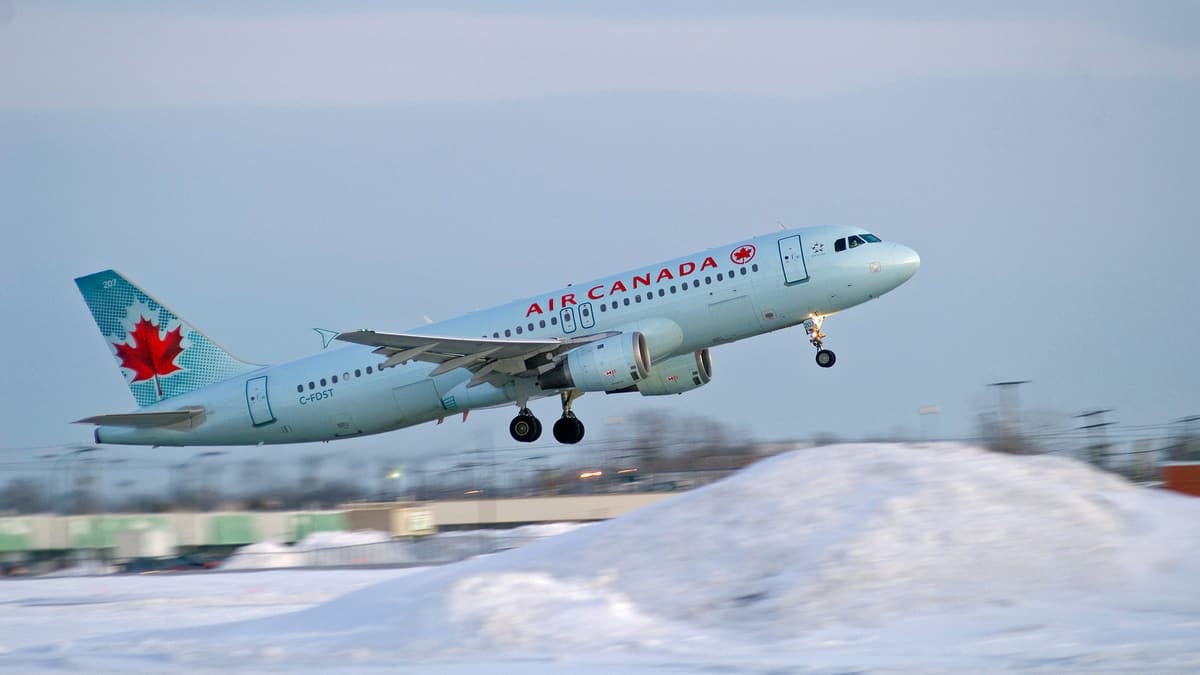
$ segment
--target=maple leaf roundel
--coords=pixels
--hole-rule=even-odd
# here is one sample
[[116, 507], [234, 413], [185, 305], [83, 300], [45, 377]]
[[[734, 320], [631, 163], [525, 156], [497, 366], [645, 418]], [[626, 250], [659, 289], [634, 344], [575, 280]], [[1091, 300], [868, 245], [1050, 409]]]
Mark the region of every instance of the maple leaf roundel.
[[167, 375], [182, 370], [173, 360], [183, 352], [181, 329], [181, 325], [161, 336], [157, 326], [143, 316], [129, 334], [129, 343], [116, 343], [115, 348], [122, 367], [134, 372], [133, 383]]
[[733, 250], [730, 254], [730, 260], [736, 265], [740, 265], [748, 263], [755, 257], [756, 251], [756, 247], [752, 244], [743, 244]]

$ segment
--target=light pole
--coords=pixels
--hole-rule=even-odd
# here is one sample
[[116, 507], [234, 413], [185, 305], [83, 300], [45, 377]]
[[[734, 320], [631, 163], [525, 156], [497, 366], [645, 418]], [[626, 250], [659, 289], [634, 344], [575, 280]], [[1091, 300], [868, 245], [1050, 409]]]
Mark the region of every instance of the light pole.
[[91, 453], [100, 449], [94, 446], [83, 446], [81, 447], [76, 447], [73, 451], [64, 453], [58, 456], [55, 462], [54, 474], [57, 476], [61, 468], [65, 470], [65, 481], [61, 495], [64, 508], [62, 510], [63, 514], [69, 514], [71, 506], [67, 503], [71, 495], [71, 476], [69, 464], [83, 454]]
[[[1024, 444], [1022, 423], [1020, 417], [1019, 386], [1032, 382], [1027, 380], [1020, 381], [1003, 381], [990, 383], [986, 386], [995, 388], [998, 393], [998, 403], [1000, 418], [1004, 421], [999, 425], [1003, 432], [1001, 436], [1011, 436], [1011, 440], [1015, 441], [1015, 447], [1004, 447], [1002, 451], [1024, 455], [1027, 451]], [[1000, 438], [1003, 443], [1010, 439]]]
[[937, 433], [937, 421], [941, 411], [939, 406], [931, 404], [919, 407], [918, 412], [922, 436], [922, 441], [929, 442], [931, 439], [931, 426], [933, 430], [932, 436], [936, 437]]
[[[1091, 439], [1086, 459], [1090, 463], [1100, 468], [1108, 468], [1109, 451], [1105, 429], [1116, 423], [1102, 420], [1104, 415], [1114, 411], [1111, 409], [1097, 409], [1078, 414], [1075, 418], [1090, 422], [1079, 427], [1078, 430], [1087, 430]], [[1101, 420], [1096, 422], [1089, 421], [1097, 418]]]
[[[183, 464], [179, 465], [184, 483], [189, 480], [189, 470], [193, 463], [201, 459], [225, 455], [226, 451], [205, 451], [193, 455], [186, 460]], [[202, 474], [198, 482], [200, 490], [196, 490], [196, 507], [201, 509], [200, 499], [201, 493], [206, 491], [207, 487]]]

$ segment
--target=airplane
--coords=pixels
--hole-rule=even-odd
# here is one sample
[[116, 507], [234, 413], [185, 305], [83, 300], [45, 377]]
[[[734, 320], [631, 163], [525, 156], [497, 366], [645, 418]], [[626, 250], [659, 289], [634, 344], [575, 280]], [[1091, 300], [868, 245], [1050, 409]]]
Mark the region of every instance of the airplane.
[[586, 431], [572, 404], [586, 392], [638, 393], [646, 397], [679, 394], [710, 383], [712, 374], [711, 348], [795, 325], [803, 326], [819, 367], [833, 367], [837, 356], [825, 346], [824, 321], [830, 315], [877, 298], [909, 280], [920, 266], [917, 252], [854, 227], [818, 226], [783, 230], [529, 297], [397, 334], [365, 329], [340, 332], [335, 339], [347, 344], [279, 365], [257, 365], [238, 359], [121, 274], [109, 269], [74, 280], [139, 407], [136, 411], [87, 417], [77, 422], [93, 424], [96, 443], [163, 446], [257, 445], [324, 441], [382, 433], [487, 408], [517, 406], [508, 431], [517, 442], [537, 441], [543, 425], [528, 407], [531, 400], [558, 395], [562, 414], [552, 427], [554, 439], [565, 444], [579, 443]]

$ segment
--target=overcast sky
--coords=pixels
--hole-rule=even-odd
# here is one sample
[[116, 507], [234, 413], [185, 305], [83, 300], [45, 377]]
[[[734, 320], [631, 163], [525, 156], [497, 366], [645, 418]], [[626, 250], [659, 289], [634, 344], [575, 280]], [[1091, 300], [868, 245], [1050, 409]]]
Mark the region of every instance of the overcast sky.
[[[398, 330], [561, 286], [788, 226], [848, 223], [916, 248], [923, 258], [920, 274], [889, 296], [832, 318], [825, 326], [839, 365], [819, 370], [799, 328], [715, 349], [715, 382], [679, 398], [588, 395], [575, 404], [593, 439], [605, 433], [605, 420], [645, 407], [718, 417], [756, 439], [916, 433], [920, 406], [940, 405], [939, 434], [970, 436], [977, 411], [994, 400], [984, 383], [1025, 378], [1024, 406], [1067, 414], [1104, 406], [1122, 426], [1153, 425], [1200, 412], [1200, 323], [1196, 263], [1200, 190], [1200, 6], [1193, 3], [1006, 3], [988, 10], [920, 3], [666, 3], [517, 4], [503, 12], [492, 3], [276, 2], [168, 3], [0, 2], [0, 310], [5, 318], [0, 337], [0, 447], [8, 450], [90, 440], [90, 428], [67, 423], [82, 416], [131, 409], [134, 403], [71, 280], [109, 266], [122, 271], [244, 359], [270, 363], [301, 357], [321, 348], [313, 327]], [[470, 444], [508, 444], [508, 411], [487, 411], [456, 421], [332, 444], [328, 448], [447, 450]], [[533, 405], [545, 421], [557, 416], [555, 400]]]

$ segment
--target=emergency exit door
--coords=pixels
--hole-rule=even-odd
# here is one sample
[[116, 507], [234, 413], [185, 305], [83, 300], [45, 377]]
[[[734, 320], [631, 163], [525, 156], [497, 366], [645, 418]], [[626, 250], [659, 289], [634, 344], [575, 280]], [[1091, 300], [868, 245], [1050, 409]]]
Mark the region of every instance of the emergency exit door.
[[785, 283], [790, 284], [807, 281], [809, 277], [804, 259], [800, 235], [794, 235], [778, 240], [779, 255], [784, 275]]
[[246, 401], [253, 426], [261, 426], [274, 422], [276, 419], [272, 412], [267, 393], [267, 376], [263, 376], [249, 379], [246, 384]]

